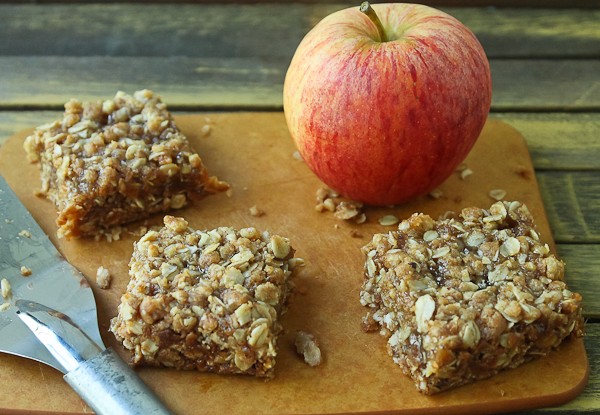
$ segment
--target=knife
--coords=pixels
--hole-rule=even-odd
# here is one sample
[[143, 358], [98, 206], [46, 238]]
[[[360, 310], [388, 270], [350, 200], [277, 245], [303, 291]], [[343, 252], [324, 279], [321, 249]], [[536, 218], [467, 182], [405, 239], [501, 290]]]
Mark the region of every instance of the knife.
[[[98, 415], [162, 415], [171, 413], [127, 364], [121, 360], [115, 351], [105, 347], [99, 333], [95, 300], [90, 285], [82, 274], [65, 260], [1, 176], [0, 177], [0, 278], [7, 279], [5, 296], [0, 297], [0, 304], [9, 303], [0, 314], [0, 351], [36, 360], [49, 365], [64, 373], [65, 380]], [[21, 273], [21, 267], [31, 271], [31, 276], [24, 277]]]

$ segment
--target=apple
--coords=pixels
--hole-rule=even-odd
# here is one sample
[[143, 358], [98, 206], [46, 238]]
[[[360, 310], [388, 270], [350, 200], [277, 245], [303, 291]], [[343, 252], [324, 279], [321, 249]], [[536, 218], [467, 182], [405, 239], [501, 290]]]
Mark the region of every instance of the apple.
[[476, 141], [483, 127], [490, 109], [492, 88], [489, 63], [482, 47], [472, 32], [454, 17], [430, 7], [412, 4], [379, 4], [371, 6], [365, 2], [361, 6], [338, 11], [324, 18], [302, 40], [293, 57], [285, 78], [283, 95], [285, 116], [290, 133], [300, 154], [311, 170], [327, 185], [348, 198], [371, 205], [388, 205], [399, 204], [429, 192], [443, 182], [465, 158]]

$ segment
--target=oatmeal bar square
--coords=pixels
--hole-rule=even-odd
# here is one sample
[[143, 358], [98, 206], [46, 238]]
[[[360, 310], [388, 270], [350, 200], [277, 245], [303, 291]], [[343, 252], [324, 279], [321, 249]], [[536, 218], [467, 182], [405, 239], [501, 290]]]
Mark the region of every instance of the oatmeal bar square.
[[584, 327], [580, 295], [569, 290], [564, 280], [564, 264], [549, 252], [549, 245], [541, 243], [531, 215], [525, 205], [517, 201], [495, 203], [487, 210], [474, 207], [463, 209], [458, 217], [436, 221], [424, 214], [415, 214], [400, 223], [396, 231], [377, 235], [362, 249], [366, 256], [364, 281], [360, 297], [361, 304], [369, 308], [362, 325], [366, 331], [378, 330], [387, 340], [388, 352], [405, 373], [413, 379], [419, 391], [431, 394], [491, 376], [504, 369], [516, 367], [527, 361], [547, 354], [569, 336], [582, 336]]
[[118, 307], [118, 314], [111, 322], [111, 330], [124, 347], [132, 351], [134, 365], [163, 366], [179, 369], [228, 374], [246, 374], [264, 377], [273, 377], [277, 348], [277, 338], [282, 330], [280, 318], [286, 309], [288, 296], [292, 289], [291, 276], [293, 267], [303, 261], [293, 257], [294, 251], [288, 239], [249, 228], [237, 230], [224, 226], [207, 232], [191, 229], [185, 219], [166, 216], [164, 220], [165, 226], [158, 231], [149, 231], [135, 245], [130, 264], [130, 281]]
[[188, 200], [227, 189], [228, 185], [209, 175], [200, 157], [190, 146], [187, 138], [179, 131], [161, 98], [148, 90], [140, 90], [131, 96], [119, 91], [113, 99], [83, 104], [74, 99], [65, 104], [63, 119], [38, 127], [25, 141], [24, 146], [29, 160], [40, 164], [42, 185], [40, 193], [54, 202], [58, 211], [58, 236], [73, 237], [88, 235], [110, 234], [121, 225], [147, 217], [151, 214], [184, 207]]

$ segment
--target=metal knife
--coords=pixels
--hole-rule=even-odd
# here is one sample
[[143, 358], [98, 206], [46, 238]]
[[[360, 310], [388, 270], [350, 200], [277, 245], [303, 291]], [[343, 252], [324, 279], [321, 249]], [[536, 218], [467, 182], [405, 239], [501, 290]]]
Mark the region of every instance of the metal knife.
[[[0, 313], [0, 351], [36, 360], [49, 365], [64, 373], [64, 379], [98, 415], [162, 415], [171, 413], [129, 366], [120, 359], [114, 350], [106, 348], [99, 334], [96, 305], [90, 285], [82, 274], [65, 260], [1, 176], [0, 179], [0, 279], [7, 279], [5, 296], [0, 297], [0, 305], [8, 303]], [[31, 272], [30, 276], [24, 277], [21, 272], [21, 267]]]

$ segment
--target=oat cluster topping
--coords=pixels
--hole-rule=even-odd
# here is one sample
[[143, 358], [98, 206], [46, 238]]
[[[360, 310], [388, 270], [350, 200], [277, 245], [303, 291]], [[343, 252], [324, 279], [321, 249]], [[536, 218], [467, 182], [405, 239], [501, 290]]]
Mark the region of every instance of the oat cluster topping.
[[130, 264], [130, 282], [118, 308], [118, 315], [111, 322], [111, 330], [127, 349], [133, 351], [133, 363], [139, 365], [161, 366], [229, 374], [247, 374], [264, 377], [273, 377], [277, 348], [277, 338], [282, 330], [280, 316], [285, 312], [288, 298], [292, 288], [292, 270], [304, 262], [299, 258], [293, 258], [294, 251], [287, 238], [258, 231], [254, 228], [235, 229], [226, 227], [205, 231], [193, 230], [184, 219], [166, 216], [164, 220], [165, 226], [158, 231], [148, 231], [135, 245]]
[[393, 359], [414, 382], [421, 392], [431, 394], [490, 376], [506, 368], [512, 368], [536, 357], [545, 355], [571, 335], [582, 336], [584, 327], [580, 295], [569, 290], [564, 280], [564, 264], [549, 252], [548, 245], [541, 243], [531, 215], [526, 206], [517, 201], [494, 203], [489, 209], [465, 208], [458, 217], [436, 221], [427, 215], [415, 214], [400, 223], [397, 231], [377, 235], [362, 249], [366, 257], [364, 282], [360, 296], [361, 303], [369, 309], [362, 325], [366, 331], [378, 330], [388, 341], [388, 350]]
[[161, 98], [148, 90], [140, 90], [131, 96], [119, 91], [113, 99], [83, 104], [74, 99], [65, 104], [63, 119], [39, 127], [25, 141], [24, 147], [30, 161], [40, 163], [42, 184], [40, 192], [54, 202], [59, 214], [57, 221], [59, 236], [72, 237], [96, 234], [126, 223], [146, 217], [153, 213], [181, 208], [192, 198], [228, 189], [228, 185], [209, 175], [199, 155], [192, 150], [186, 137], [179, 131]]

